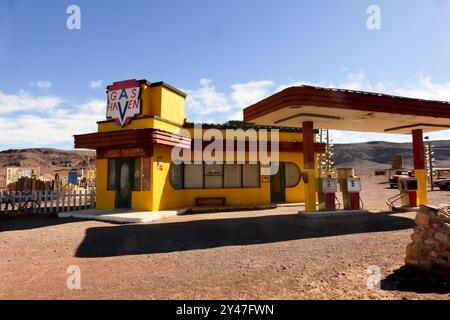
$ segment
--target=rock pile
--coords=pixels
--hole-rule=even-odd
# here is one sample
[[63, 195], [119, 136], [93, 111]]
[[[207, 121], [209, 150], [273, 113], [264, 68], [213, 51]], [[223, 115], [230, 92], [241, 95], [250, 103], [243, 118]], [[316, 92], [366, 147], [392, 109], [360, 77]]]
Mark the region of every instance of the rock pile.
[[450, 274], [450, 207], [422, 206], [420, 211], [415, 218], [416, 226], [411, 237], [413, 241], [407, 247], [407, 255], [405, 260], [406, 264], [424, 269], [438, 272], [446, 274]]

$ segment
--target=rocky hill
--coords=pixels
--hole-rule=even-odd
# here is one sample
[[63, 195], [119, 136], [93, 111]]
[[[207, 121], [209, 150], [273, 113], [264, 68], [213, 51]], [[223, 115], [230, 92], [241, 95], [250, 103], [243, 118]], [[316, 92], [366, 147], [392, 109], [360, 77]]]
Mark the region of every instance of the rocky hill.
[[[346, 167], [357, 167], [362, 169], [385, 168], [390, 166], [392, 157], [395, 155], [402, 155], [403, 159], [404, 167], [413, 167], [412, 143], [394, 143], [379, 141], [351, 144], [335, 144], [335, 161], [337, 166]], [[439, 167], [450, 167], [450, 140], [443, 141], [433, 141], [432, 144], [434, 147], [436, 166]]]
[[41, 167], [41, 174], [49, 173], [53, 174], [57, 172], [63, 172], [82, 167], [85, 167], [88, 161], [90, 161], [92, 165], [95, 160], [95, 152], [87, 151], [68, 151], [55, 149], [41, 148], [36, 148], [32, 149], [13, 149], [2, 151], [0, 153], [0, 174], [4, 174], [5, 168], [8, 167]]
[[[90, 158], [91, 164], [93, 164], [95, 152], [89, 151], [69, 151], [44, 148], [40, 149], [36, 148], [34, 149], [13, 149], [0, 152], [0, 174], [4, 174], [3, 172], [5, 167], [41, 167], [41, 174], [50, 173], [63, 172], [86, 166], [86, 162]], [[337, 144], [334, 146], [335, 150], [335, 162], [338, 167], [349, 167], [358, 168], [364, 170], [380, 169], [389, 167], [393, 156], [399, 154], [403, 155], [405, 167], [412, 167], [412, 145], [409, 143], [394, 143], [378, 141], [373, 142], [350, 144]], [[437, 167], [450, 167], [450, 140], [433, 142]]]

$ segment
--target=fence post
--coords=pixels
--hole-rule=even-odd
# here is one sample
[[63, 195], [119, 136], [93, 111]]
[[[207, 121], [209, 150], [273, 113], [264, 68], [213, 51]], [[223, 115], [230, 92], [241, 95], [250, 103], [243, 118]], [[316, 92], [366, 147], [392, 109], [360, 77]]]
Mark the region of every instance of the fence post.
[[3, 209], [2, 210], [3, 204], [3, 196], [1, 191], [0, 193], [0, 213], [2, 213]]
[[76, 211], [76, 190], [73, 190], [73, 200], [72, 207], [72, 211]]
[[94, 196], [95, 194], [93, 190], [91, 190], [90, 199], [90, 203], [91, 209], [95, 209], [95, 198]]
[[53, 213], [55, 211], [56, 207], [54, 206], [55, 198], [55, 191], [50, 191], [50, 213]]
[[39, 214], [43, 213], [42, 212], [42, 192], [40, 189], [37, 194], [37, 199], [38, 197], [37, 201], [39, 204]]
[[44, 213], [48, 213], [47, 207], [48, 208], [47, 204], [48, 198], [48, 193], [47, 188], [44, 192]]
[[83, 208], [86, 209], [88, 208], [87, 203], [88, 205], [88, 191], [87, 188], [84, 192], [84, 204]]
[[15, 211], [16, 205], [16, 191], [12, 192], [11, 198], [12, 208], [12, 213], [14, 214], [16, 210]]
[[61, 208], [60, 204], [61, 196], [59, 189], [57, 192], [57, 213], [61, 212]]
[[82, 192], [80, 188], [79, 193], [79, 202], [78, 207], [81, 212], [82, 209]]
[[[32, 193], [31, 200], [37, 201], [37, 191], [33, 191]], [[35, 209], [36, 211], [36, 202], [33, 202], [33, 213], [34, 211]]]
[[63, 191], [62, 196], [62, 211], [65, 212], [66, 210], [66, 193], [67, 192]]
[[69, 189], [67, 192], [68, 203], [67, 201], [68, 205], [67, 206], [67, 211], [71, 211], [71, 193]]
[[[18, 192], [17, 195], [18, 208], [20, 208], [22, 203], [22, 197], [23, 193], [22, 192]], [[25, 203], [25, 200], [24, 201]]]

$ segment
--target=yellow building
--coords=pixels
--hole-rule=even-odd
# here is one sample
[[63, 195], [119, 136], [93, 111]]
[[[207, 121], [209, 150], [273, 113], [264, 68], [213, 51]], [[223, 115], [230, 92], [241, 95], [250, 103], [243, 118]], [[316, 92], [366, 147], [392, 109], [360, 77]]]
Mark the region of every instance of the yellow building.
[[[270, 126], [258, 126], [238, 121], [231, 121], [223, 124], [198, 124], [189, 123], [185, 117], [185, 93], [163, 82], [151, 83], [145, 80], [128, 80], [115, 83], [107, 88], [108, 96], [106, 120], [98, 121], [98, 132], [75, 136], [75, 148], [93, 149], [97, 150], [96, 205], [98, 209], [131, 208], [137, 210], [153, 211], [206, 205], [215, 206], [241, 206], [288, 202], [304, 202], [304, 184], [301, 178], [303, 169], [303, 137], [301, 128], [294, 128]], [[279, 155], [276, 163], [271, 162], [272, 167], [279, 167], [275, 174], [268, 174], [268, 164], [260, 159], [263, 146], [267, 146], [268, 154], [273, 155], [271, 143], [277, 136]], [[173, 158], [177, 150], [184, 156], [192, 156], [193, 162], [176, 163]], [[215, 161], [199, 157], [209, 152]], [[217, 146], [222, 146], [224, 151], [211, 150], [213, 143]], [[314, 147], [315, 151], [322, 151], [324, 146], [316, 143]]]

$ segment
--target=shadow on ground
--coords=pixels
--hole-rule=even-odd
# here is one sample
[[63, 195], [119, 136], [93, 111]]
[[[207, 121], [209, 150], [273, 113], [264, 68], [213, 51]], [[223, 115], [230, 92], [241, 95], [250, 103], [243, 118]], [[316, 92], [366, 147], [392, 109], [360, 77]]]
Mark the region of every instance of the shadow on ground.
[[395, 271], [381, 282], [381, 289], [389, 291], [398, 291], [422, 293], [432, 293], [445, 294], [450, 293], [450, 276], [441, 275], [436, 273], [422, 270], [408, 266], [403, 266]]
[[76, 257], [102, 257], [143, 254], [165, 253], [230, 246], [260, 244], [302, 239], [325, 237], [358, 233], [390, 231], [408, 229], [414, 227], [414, 221], [405, 217], [389, 215], [368, 214], [363, 216], [314, 219], [303, 218], [296, 214], [290, 215], [279, 215], [224, 219], [203, 220], [182, 222], [117, 226], [113, 227], [97, 227], [88, 229], [85, 236], [76, 253]]
[[29, 230], [33, 229], [49, 227], [63, 224], [76, 222], [80, 222], [80, 220], [72, 219], [58, 219], [56, 214], [49, 214], [45, 215], [39, 214], [41, 215], [22, 215], [0, 216], [0, 232], [12, 231]]

